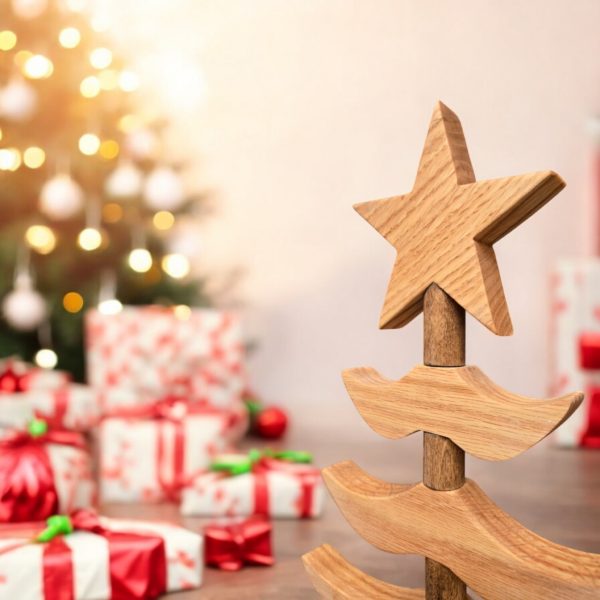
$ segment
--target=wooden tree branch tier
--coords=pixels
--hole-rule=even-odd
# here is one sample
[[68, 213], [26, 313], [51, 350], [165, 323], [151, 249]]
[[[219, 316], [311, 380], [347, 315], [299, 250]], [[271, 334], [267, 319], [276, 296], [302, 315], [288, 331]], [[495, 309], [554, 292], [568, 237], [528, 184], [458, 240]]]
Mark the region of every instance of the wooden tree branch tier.
[[395, 247], [397, 255], [381, 315], [380, 328], [400, 328], [424, 311], [424, 362], [397, 381], [387, 379], [370, 367], [344, 370], [343, 381], [357, 409], [374, 431], [388, 438], [402, 438], [418, 431], [424, 431], [424, 482], [410, 485], [396, 485], [373, 478], [349, 461], [324, 469], [323, 477], [341, 512], [360, 536], [376, 547], [394, 554], [421, 553], [426, 559], [425, 589], [402, 588], [376, 580], [359, 570], [326, 544], [302, 557], [307, 571], [318, 593], [325, 599], [467, 600], [467, 586], [486, 600], [570, 600], [600, 598], [600, 555], [572, 550], [547, 541], [524, 528], [496, 506], [474, 482], [465, 478], [465, 452], [482, 459], [495, 461], [512, 458], [532, 447], [567, 420], [584, 400], [580, 391], [550, 399], [536, 400], [510, 393], [491, 381], [475, 366], [465, 366], [465, 310], [497, 335], [512, 335], [512, 326], [492, 245], [550, 201], [566, 185], [558, 175], [549, 171], [476, 183], [461, 125], [455, 114], [439, 101], [435, 108], [413, 190], [409, 194], [355, 205], [355, 210]]

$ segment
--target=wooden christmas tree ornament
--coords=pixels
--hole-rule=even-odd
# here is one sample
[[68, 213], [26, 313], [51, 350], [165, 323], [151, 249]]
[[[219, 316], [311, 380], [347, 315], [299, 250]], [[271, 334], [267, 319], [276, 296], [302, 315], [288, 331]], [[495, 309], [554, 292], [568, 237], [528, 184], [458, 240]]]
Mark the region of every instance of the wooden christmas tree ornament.
[[467, 600], [466, 585], [487, 600], [570, 600], [600, 598], [600, 556], [572, 550], [542, 539], [517, 523], [494, 504], [474, 482], [465, 478], [465, 452], [485, 460], [503, 460], [516, 456], [539, 442], [568, 418], [582, 402], [583, 394], [578, 392], [551, 399], [535, 400], [512, 394], [492, 382], [476, 366], [465, 366], [465, 310], [498, 335], [512, 335], [512, 326], [492, 245], [553, 198], [565, 185], [559, 176], [550, 171], [476, 183], [459, 119], [440, 101], [435, 108], [413, 190], [409, 194], [355, 205], [355, 209], [396, 248], [397, 255], [383, 308], [379, 328], [399, 328], [424, 311], [424, 362], [397, 381], [388, 380], [371, 368], [350, 369], [342, 373], [346, 387], [359, 413], [377, 434], [399, 439], [420, 430], [424, 432], [424, 482], [411, 485], [396, 485], [373, 478], [349, 461], [324, 469], [323, 478], [342, 513], [359, 535], [378, 548], [396, 554], [419, 553], [427, 559], [425, 589], [402, 588], [376, 580], [349, 563], [327, 544], [302, 557], [307, 571], [318, 593], [325, 599]]

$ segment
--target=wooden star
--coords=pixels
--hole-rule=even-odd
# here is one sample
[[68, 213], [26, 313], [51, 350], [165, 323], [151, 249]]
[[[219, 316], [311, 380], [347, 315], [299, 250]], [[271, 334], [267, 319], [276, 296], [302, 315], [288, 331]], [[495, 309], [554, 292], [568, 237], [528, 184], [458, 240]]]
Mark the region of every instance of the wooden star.
[[379, 325], [381, 329], [399, 328], [407, 324], [423, 310], [424, 293], [434, 282], [481, 323], [498, 335], [511, 335], [513, 330], [494, 251], [492, 245], [527, 219], [565, 187], [564, 181], [555, 172], [547, 171], [480, 182], [476, 182], [460, 121], [456, 115], [439, 101], [434, 111], [413, 190], [408, 194], [354, 205], [355, 210], [389, 241], [398, 250]]

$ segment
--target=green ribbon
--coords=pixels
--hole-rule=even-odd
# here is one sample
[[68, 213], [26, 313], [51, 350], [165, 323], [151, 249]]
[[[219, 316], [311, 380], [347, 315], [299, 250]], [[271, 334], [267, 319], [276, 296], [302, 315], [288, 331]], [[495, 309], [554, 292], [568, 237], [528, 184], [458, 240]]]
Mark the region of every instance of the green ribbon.
[[213, 471], [226, 471], [235, 476], [251, 472], [253, 464], [265, 457], [296, 463], [312, 463], [312, 454], [305, 451], [295, 451], [289, 450], [279, 451], [275, 451], [267, 449], [262, 451], [255, 449], [251, 449], [247, 455], [227, 455], [217, 456], [211, 464], [210, 469]]
[[33, 437], [39, 437], [46, 434], [48, 430], [48, 425], [46, 421], [42, 420], [35, 419], [30, 421], [28, 425], [28, 433]]
[[43, 543], [48, 542], [60, 535], [66, 535], [71, 534], [74, 530], [70, 517], [63, 515], [55, 515], [48, 518], [46, 522], [48, 526], [33, 540], [37, 543]]

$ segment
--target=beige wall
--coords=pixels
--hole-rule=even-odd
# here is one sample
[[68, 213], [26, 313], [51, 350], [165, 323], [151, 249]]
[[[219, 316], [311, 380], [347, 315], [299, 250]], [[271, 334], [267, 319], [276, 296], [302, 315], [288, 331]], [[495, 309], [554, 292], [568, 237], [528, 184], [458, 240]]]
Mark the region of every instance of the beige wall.
[[[347, 0], [179, 0], [160, 12], [161, 33], [151, 39], [157, 51], [177, 52], [203, 70], [207, 96], [196, 108], [171, 105], [175, 138], [182, 153], [190, 150], [196, 162], [198, 183], [216, 189], [218, 213], [204, 228], [204, 252], [197, 258], [201, 268], [243, 267], [247, 273], [240, 291], [247, 304], [248, 328], [261, 344], [251, 360], [254, 387], [269, 401], [287, 404], [299, 412], [304, 404], [325, 403], [349, 410], [340, 375], [341, 368], [372, 365], [391, 377], [399, 377], [421, 360], [422, 316], [403, 330], [379, 332], [377, 322], [394, 256], [392, 248], [351, 210], [353, 203], [410, 191], [434, 103], [440, 98], [461, 117], [477, 178], [484, 179], [552, 168], [565, 178], [569, 187], [546, 208], [495, 246], [516, 333], [512, 338], [497, 338], [468, 316], [467, 360], [478, 364], [500, 384], [518, 393], [544, 395], [547, 363], [547, 270], [557, 256], [581, 252], [586, 119], [600, 107], [600, 3], [590, 0], [469, 1]], [[151, 10], [142, 19], [152, 24]]]

